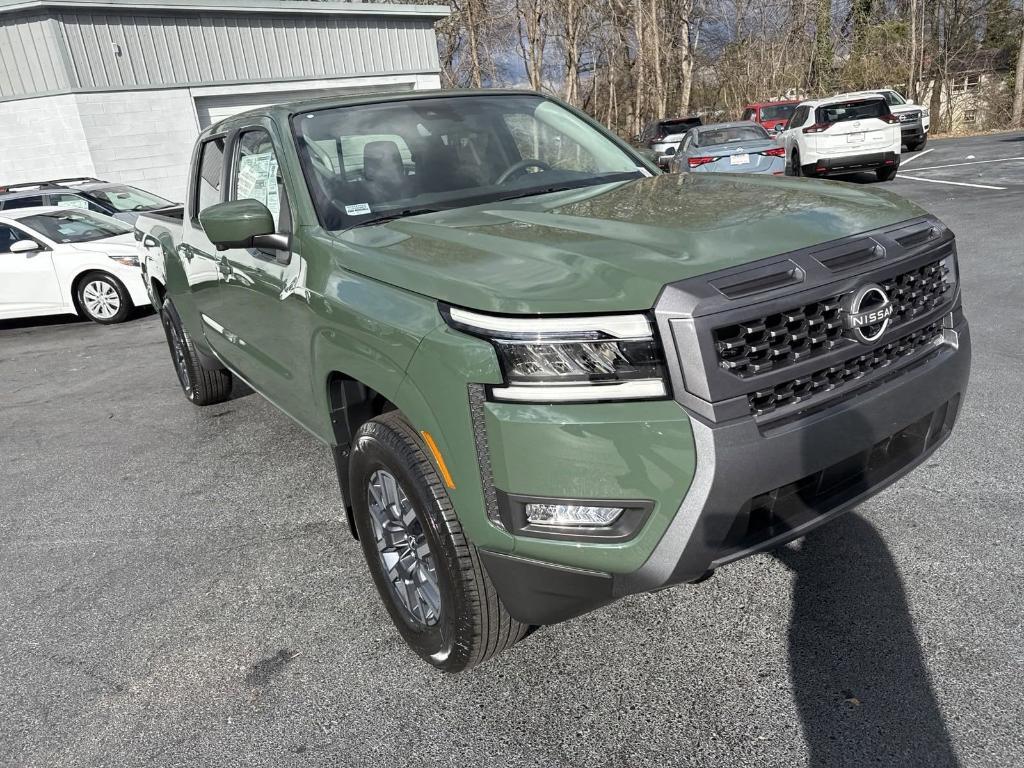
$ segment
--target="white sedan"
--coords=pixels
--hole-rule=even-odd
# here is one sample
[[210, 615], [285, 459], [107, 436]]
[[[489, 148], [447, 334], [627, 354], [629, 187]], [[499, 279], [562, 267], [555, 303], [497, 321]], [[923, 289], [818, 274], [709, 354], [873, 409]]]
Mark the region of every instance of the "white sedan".
[[37, 207], [0, 212], [0, 319], [7, 319], [69, 313], [81, 315], [99, 323], [109, 324], [124, 321], [132, 308], [149, 304], [140, 268], [131, 227], [109, 217], [86, 210], [69, 208]]

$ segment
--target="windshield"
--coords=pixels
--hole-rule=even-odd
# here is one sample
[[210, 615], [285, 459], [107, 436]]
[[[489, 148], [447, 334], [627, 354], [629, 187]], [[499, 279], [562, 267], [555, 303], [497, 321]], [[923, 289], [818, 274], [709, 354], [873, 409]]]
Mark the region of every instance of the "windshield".
[[797, 104], [786, 104], [784, 105], [772, 105], [762, 106], [760, 111], [761, 115], [761, 119], [766, 121], [773, 120], [788, 120], [795, 110]]
[[83, 196], [112, 207], [116, 212], [153, 210], [174, 205], [170, 201], [136, 188], [125, 185], [118, 185], [89, 190], [80, 192]]
[[698, 131], [696, 145], [705, 147], [740, 142], [756, 142], [770, 139], [767, 133], [761, 126], [751, 124], [743, 126], [725, 126]]
[[890, 114], [888, 106], [882, 98], [853, 101], [825, 105], [817, 108], [815, 122], [821, 124], [828, 124], [846, 121], [874, 118], [881, 118]]
[[20, 219], [21, 223], [54, 242], [61, 244], [87, 242], [129, 233], [132, 228], [112, 218], [76, 209], [69, 209], [65, 211], [58, 211], [24, 217]]
[[386, 218], [483, 203], [639, 177], [638, 160], [584, 120], [551, 101], [531, 95], [444, 97], [332, 108], [295, 115], [293, 127], [308, 186], [323, 227], [338, 230]]
[[900, 95], [895, 92], [891, 91], [887, 91], [883, 93], [883, 96], [889, 105], [901, 105], [906, 103], [904, 99]]

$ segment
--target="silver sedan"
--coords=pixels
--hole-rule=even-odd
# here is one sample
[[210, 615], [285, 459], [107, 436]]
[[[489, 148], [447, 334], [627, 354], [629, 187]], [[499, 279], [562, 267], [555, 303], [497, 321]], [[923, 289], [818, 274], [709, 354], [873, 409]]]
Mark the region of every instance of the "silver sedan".
[[677, 152], [671, 157], [670, 168], [671, 172], [715, 172], [783, 175], [785, 168], [785, 150], [759, 125], [749, 122], [735, 122], [707, 125], [694, 128], [686, 133]]

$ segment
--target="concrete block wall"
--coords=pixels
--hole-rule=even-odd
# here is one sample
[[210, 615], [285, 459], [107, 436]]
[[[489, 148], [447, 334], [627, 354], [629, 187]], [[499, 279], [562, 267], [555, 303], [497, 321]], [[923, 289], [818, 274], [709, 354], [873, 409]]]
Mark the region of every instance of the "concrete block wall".
[[95, 168], [80, 117], [75, 95], [67, 94], [14, 101], [0, 102], [0, 185], [41, 180], [57, 177], [95, 176]]
[[183, 199], [187, 173], [192, 147], [199, 131], [193, 100], [188, 89], [157, 90], [85, 93], [76, 96], [82, 124], [98, 178], [132, 184], [177, 202]]

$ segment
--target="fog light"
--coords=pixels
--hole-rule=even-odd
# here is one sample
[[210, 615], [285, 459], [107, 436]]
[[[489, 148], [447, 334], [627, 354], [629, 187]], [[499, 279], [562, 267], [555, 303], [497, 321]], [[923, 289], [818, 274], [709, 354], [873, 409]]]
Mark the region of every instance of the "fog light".
[[602, 527], [609, 526], [617, 520], [624, 510], [619, 507], [568, 505], [559, 504], [527, 503], [526, 508], [527, 522], [532, 525], [555, 526], [579, 526]]

